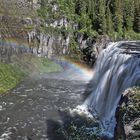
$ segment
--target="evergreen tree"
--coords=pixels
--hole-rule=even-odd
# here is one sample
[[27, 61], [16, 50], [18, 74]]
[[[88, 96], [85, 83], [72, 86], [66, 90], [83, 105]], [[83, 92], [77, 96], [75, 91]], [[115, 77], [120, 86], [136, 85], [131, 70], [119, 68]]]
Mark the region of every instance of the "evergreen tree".
[[134, 26], [133, 24], [134, 31], [138, 32], [139, 34], [140, 32], [140, 1], [138, 0], [134, 0], [134, 9], [135, 7], [134, 12]]
[[[78, 30], [83, 33], [90, 34], [90, 32], [95, 32], [99, 34], [107, 34], [112, 37], [117, 36], [114, 38], [121, 38], [126, 35], [124, 34], [135, 33], [139, 33], [140, 31], [140, 0], [53, 0], [48, 2], [48, 0], [41, 0], [41, 8], [38, 12], [40, 16], [46, 19], [47, 18], [53, 18], [53, 15], [56, 14], [60, 17], [64, 16], [70, 21], [72, 21], [72, 23], [78, 23]], [[59, 9], [56, 13], [51, 13], [51, 8], [50, 8], [53, 2], [58, 4]]]
[[122, 3], [123, 5], [123, 0], [114, 0], [113, 5], [114, 11], [113, 9], [114, 15], [114, 20], [113, 18], [114, 22], [114, 25], [115, 31], [119, 33], [119, 36], [120, 34], [122, 37], [123, 32], [123, 8]]
[[49, 1], [45, 0], [41, 0], [40, 5], [41, 5], [41, 9], [45, 9], [47, 6], [47, 2]]
[[123, 10], [124, 16], [124, 26], [127, 30], [128, 31], [133, 30], [134, 16], [134, 0], [125, 0], [124, 7], [124, 12]]
[[91, 18], [92, 24], [92, 29], [95, 30], [97, 29], [97, 11], [96, 4], [96, 0], [88, 0], [90, 1], [89, 6], [90, 4], [89, 15], [90, 20]]
[[102, 34], [106, 33], [106, 19], [105, 15], [106, 11], [106, 1], [104, 0], [98, 0], [98, 4], [97, 2], [98, 6], [98, 18], [97, 18], [99, 26], [98, 32]]
[[110, 0], [108, 1], [107, 1], [106, 5], [107, 3], [106, 17], [106, 22], [107, 28], [106, 26], [107, 32], [107, 34], [111, 36], [112, 36], [112, 34], [114, 31], [113, 23], [112, 14], [110, 8], [110, 3], [111, 5], [110, 1], [111, 2]]

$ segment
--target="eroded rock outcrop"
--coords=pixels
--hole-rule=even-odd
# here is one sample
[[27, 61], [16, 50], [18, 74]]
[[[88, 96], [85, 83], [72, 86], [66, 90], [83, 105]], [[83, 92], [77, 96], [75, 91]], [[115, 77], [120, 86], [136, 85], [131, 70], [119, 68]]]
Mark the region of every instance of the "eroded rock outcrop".
[[[11, 56], [9, 55], [25, 52], [32, 53], [40, 56], [44, 56], [50, 58], [57, 55], [71, 55], [71, 50], [74, 49], [80, 52], [81, 57], [83, 57], [84, 61], [92, 65], [95, 61], [99, 54], [101, 50], [105, 48], [107, 43], [111, 40], [106, 36], [101, 36], [98, 40], [87, 36], [85, 34], [81, 33], [72, 34], [67, 32], [59, 32], [54, 29], [58, 27], [51, 27], [50, 25], [53, 23], [50, 23], [49, 27], [44, 27], [46, 28], [46, 32], [42, 31], [38, 29], [44, 21], [39, 20], [39, 19], [34, 20], [30, 18], [13, 18], [9, 16], [5, 17], [6, 16], [1, 16], [0, 18], [1, 24], [0, 35], [1, 41], [0, 46], [1, 52], [1, 56], [5, 55], [7, 57]], [[64, 24], [65, 19], [64, 18], [62, 23], [61, 26], [66, 28], [66, 25], [69, 23]], [[74, 47], [73, 45], [73, 41], [75, 45]]]
[[130, 140], [135, 139], [139, 139], [140, 135], [140, 103], [140, 87], [133, 87], [135, 88], [130, 88], [128, 89], [124, 92], [120, 101], [120, 103], [116, 112], [117, 126], [116, 125], [115, 139], [118, 140], [119, 138], [123, 138], [125, 140], [125, 139]]

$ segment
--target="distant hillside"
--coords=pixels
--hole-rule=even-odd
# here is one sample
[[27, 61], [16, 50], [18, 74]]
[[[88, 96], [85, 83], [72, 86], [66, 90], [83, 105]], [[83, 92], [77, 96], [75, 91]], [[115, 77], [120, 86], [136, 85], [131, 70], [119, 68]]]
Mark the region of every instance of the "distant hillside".
[[15, 17], [26, 17], [30, 16], [31, 17], [35, 17], [37, 16], [36, 9], [40, 7], [39, 6], [36, 2], [34, 5], [29, 1], [31, 0], [0, 0], [0, 15], [10, 16]]
[[108, 35], [113, 39], [139, 39], [140, 37], [140, 6], [140, 1], [138, 0], [41, 0], [40, 2], [41, 8], [38, 12], [39, 16], [46, 20], [62, 18], [62, 17], [66, 17], [67, 20], [72, 22], [77, 23], [77, 30], [84, 33], [88, 35], [95, 36], [103, 34], [107, 34]]
[[93, 64], [99, 52], [104, 48], [109, 41], [128, 40], [140, 40], [140, 0], [0, 0], [0, 38], [4, 39], [11, 38], [15, 40], [20, 39], [18, 40], [25, 42], [29, 45], [30, 51], [38, 55], [41, 55], [49, 57], [56, 55], [68, 55], [77, 59], [83, 59], [87, 62]]
[[[0, 14], [15, 16], [24, 17], [31, 17], [34, 19], [41, 18], [45, 20], [45, 25], [49, 23], [54, 24], [52, 23], [57, 24], [54, 20], [59, 20], [65, 17], [65, 22], [68, 22], [69, 24], [67, 28], [68, 32], [70, 32], [74, 31], [72, 27], [73, 25], [76, 30], [76, 31], [81, 32], [89, 36], [96, 36], [100, 35], [105, 34], [109, 35], [112, 39], [139, 39], [140, 37], [139, 32], [140, 34], [140, 1], [138, 0], [0, 0]], [[65, 28], [62, 29], [65, 30]]]

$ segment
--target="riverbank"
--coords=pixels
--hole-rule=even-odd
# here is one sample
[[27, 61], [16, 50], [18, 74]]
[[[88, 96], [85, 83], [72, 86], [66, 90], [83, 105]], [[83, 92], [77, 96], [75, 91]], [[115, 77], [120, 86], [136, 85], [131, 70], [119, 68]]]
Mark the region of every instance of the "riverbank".
[[39, 73], [43, 73], [54, 72], [62, 70], [61, 66], [52, 61], [47, 59], [48, 58], [38, 57], [31, 54], [21, 54], [20, 56], [16, 56], [16, 55], [11, 57], [11, 62], [9, 63], [0, 62], [0, 93], [4, 93], [13, 88], [17, 86], [26, 76], [30, 75], [30, 73], [35, 72]]
[[3, 93], [15, 87], [23, 78], [25, 76], [23, 72], [22, 71], [17, 69], [13, 66], [9, 64], [1, 63], [0, 64], [0, 93]]

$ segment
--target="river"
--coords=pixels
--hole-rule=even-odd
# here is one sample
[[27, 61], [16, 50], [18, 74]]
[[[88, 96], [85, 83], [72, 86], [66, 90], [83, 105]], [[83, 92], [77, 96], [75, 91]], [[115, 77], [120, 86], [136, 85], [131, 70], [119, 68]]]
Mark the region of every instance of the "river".
[[20, 84], [14, 89], [9, 92], [10, 93], [0, 95], [0, 140], [28, 140], [29, 138], [33, 140], [48, 140], [47, 131], [47, 120], [51, 119], [52, 120], [60, 120], [59, 111], [62, 109], [73, 108], [82, 103], [82, 95], [85, 92], [88, 80], [84, 80], [83, 75], [75, 72], [71, 70], [66, 70], [62, 72], [51, 73], [47, 74], [41, 73], [34, 73], [28, 77]]

